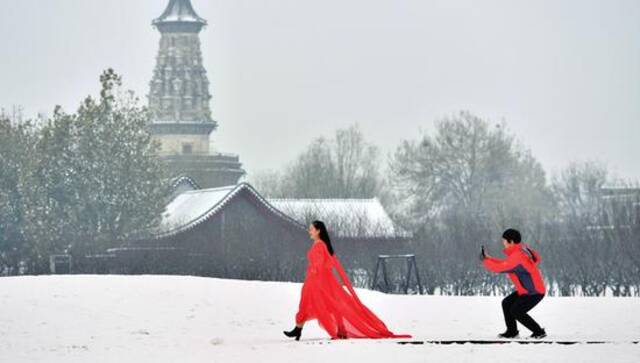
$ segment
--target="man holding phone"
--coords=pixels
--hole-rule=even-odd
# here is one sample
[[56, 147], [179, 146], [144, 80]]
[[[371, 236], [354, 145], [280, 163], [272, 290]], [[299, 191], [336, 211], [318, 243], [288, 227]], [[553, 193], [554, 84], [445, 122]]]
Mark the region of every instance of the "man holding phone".
[[527, 245], [522, 246], [520, 232], [514, 229], [507, 229], [503, 234], [503, 243], [506, 259], [500, 259], [492, 257], [486, 254], [483, 245], [480, 257], [484, 267], [491, 272], [507, 273], [517, 290], [502, 300], [502, 306], [507, 330], [498, 336], [502, 338], [515, 338], [519, 336], [516, 320], [533, 332], [531, 338], [540, 339], [546, 337], [546, 332], [527, 312], [539, 303], [544, 297], [546, 291], [542, 276], [537, 266], [540, 261], [540, 255]]

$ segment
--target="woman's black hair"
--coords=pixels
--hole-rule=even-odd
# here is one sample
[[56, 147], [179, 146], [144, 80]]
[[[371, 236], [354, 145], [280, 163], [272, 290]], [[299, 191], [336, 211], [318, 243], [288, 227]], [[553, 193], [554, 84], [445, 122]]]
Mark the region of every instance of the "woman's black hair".
[[521, 241], [521, 235], [519, 231], [514, 229], [506, 229], [508, 230], [504, 231], [503, 236], [502, 236], [504, 239], [513, 243], [519, 244]]
[[321, 221], [316, 220], [312, 222], [312, 224], [319, 232], [319, 237], [325, 244], [328, 250], [330, 255], [334, 255], [334, 250], [332, 246], [330, 238], [326, 227], [324, 223]]

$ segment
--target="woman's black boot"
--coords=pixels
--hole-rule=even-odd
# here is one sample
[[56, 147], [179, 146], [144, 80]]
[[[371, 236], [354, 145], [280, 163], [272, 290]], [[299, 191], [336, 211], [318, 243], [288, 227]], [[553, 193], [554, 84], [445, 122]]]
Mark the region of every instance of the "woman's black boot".
[[296, 341], [298, 341], [300, 338], [302, 330], [302, 327], [300, 327], [296, 326], [293, 330], [289, 331], [283, 331], [283, 332], [287, 337], [294, 338], [294, 336]]

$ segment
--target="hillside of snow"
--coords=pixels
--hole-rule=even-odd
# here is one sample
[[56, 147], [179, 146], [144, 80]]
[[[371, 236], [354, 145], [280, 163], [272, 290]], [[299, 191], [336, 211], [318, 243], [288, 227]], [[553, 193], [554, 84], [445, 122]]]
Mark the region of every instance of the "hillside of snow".
[[[296, 283], [261, 282], [178, 276], [71, 275], [67, 276], [0, 277], [0, 362], [352, 362], [393, 362], [397, 363], [449, 361], [512, 362], [578, 361], [583, 362], [640, 362], [640, 345], [628, 343], [640, 339], [640, 298], [546, 298], [531, 313], [549, 333], [548, 340], [605, 340], [613, 343], [592, 345], [527, 344], [473, 345], [401, 345], [392, 340], [360, 340], [330, 341], [314, 321], [306, 325], [300, 343], [283, 337], [282, 330], [292, 328], [301, 286]], [[504, 330], [499, 297], [398, 296], [358, 289], [362, 301], [381, 317], [393, 332], [413, 334], [414, 340], [463, 339], [494, 339], [496, 334]], [[520, 332], [529, 334], [524, 327]]]

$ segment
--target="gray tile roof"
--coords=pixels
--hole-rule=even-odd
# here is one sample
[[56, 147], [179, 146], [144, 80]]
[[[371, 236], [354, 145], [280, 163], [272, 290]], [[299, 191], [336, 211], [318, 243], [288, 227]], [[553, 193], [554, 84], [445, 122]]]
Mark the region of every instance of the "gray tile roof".
[[410, 237], [409, 233], [398, 227], [391, 219], [377, 198], [367, 199], [267, 199], [263, 197], [248, 183], [242, 183], [235, 185], [207, 189], [189, 190], [178, 195], [169, 202], [165, 208], [159, 228], [153, 234], [155, 238], [169, 237], [188, 230], [207, 220], [218, 213], [232, 200], [242, 192], [248, 192], [264, 207], [278, 217], [302, 229], [306, 229], [310, 222], [317, 219], [325, 222], [331, 234], [337, 237], [356, 238], [397, 238]]
[[241, 192], [247, 192], [254, 196], [259, 203], [268, 209], [272, 211], [275, 215], [300, 228], [305, 228], [288, 216], [276, 209], [265, 200], [252, 186], [247, 183], [240, 183], [240, 184], [222, 187], [187, 191], [178, 195], [168, 203], [163, 213], [159, 228], [154, 235], [155, 238], [169, 237], [188, 230], [207, 220], [222, 210], [224, 206]]

